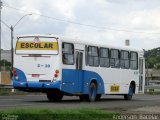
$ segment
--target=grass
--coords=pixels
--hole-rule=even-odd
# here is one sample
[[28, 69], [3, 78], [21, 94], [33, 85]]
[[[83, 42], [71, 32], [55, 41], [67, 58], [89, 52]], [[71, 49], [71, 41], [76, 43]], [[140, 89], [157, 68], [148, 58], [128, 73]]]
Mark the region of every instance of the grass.
[[156, 92], [148, 91], [150, 92], [145, 92], [145, 94], [156, 95], [160, 95], [160, 92], [158, 91], [154, 91]]
[[160, 95], [160, 91], [152, 89], [151, 90], [150, 88], [148, 92], [146, 88], [144, 91], [145, 94], [156, 95]]
[[11, 92], [11, 89], [5, 88], [0, 88], [0, 95], [2, 96], [15, 95], [23, 95], [27, 94], [27, 92], [23, 92], [18, 90], [16, 90], [13, 92]]
[[30, 92], [25, 92], [18, 90], [14, 89], [14, 92], [11, 91], [11, 89], [5, 88], [0, 88], [0, 95], [2, 96], [15, 95], [26, 95], [31, 94], [38, 95], [43, 93], [38, 92], [28, 93]]
[[0, 95], [11, 95], [12, 93], [11, 94], [11, 89], [1, 88], [0, 89]]
[[9, 118], [9, 117], [15, 120], [111, 120], [113, 119], [113, 115], [117, 115], [117, 113], [113, 113], [104, 111], [99, 109], [91, 109], [87, 108], [75, 109], [63, 109], [65, 110], [59, 109], [55, 110], [47, 109], [41, 109], [43, 108], [37, 109], [39, 108], [33, 109], [33, 108], [31, 109], [17, 109], [4, 111], [0, 111], [0, 119]]

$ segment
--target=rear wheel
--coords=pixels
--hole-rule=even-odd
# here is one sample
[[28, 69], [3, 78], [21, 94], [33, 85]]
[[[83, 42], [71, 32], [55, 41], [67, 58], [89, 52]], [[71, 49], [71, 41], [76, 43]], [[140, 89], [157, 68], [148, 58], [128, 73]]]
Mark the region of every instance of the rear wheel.
[[63, 96], [62, 92], [58, 91], [54, 92], [51, 92], [47, 93], [47, 97], [49, 101], [56, 102], [61, 101], [63, 97]]
[[86, 101], [86, 95], [80, 95], [79, 97], [80, 101]]
[[95, 83], [93, 82], [92, 82], [89, 87], [89, 91], [87, 96], [86, 97], [89, 102], [94, 102], [96, 100], [97, 92], [97, 87]]
[[96, 97], [96, 101], [99, 101], [100, 100], [102, 95], [101, 94], [97, 94]]
[[131, 100], [133, 96], [134, 92], [134, 85], [131, 84], [129, 88], [129, 90], [128, 94], [125, 94], [124, 97], [125, 100]]

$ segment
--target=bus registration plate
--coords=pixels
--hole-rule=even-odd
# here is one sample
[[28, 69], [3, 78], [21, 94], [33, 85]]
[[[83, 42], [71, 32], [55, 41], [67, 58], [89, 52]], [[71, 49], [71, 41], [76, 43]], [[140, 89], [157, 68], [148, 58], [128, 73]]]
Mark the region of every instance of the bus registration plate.
[[119, 92], [119, 86], [111, 86], [110, 88], [110, 92]]

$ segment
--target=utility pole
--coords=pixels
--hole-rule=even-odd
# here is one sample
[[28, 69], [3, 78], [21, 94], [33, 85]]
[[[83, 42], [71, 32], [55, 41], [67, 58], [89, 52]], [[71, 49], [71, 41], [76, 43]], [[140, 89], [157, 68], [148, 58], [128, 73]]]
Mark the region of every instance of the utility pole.
[[13, 28], [14, 30], [13, 26], [10, 27], [11, 31], [11, 69], [13, 72], [13, 61], [14, 63], [13, 58], [14, 51], [13, 44], [14, 37], [13, 34]]
[[[0, 1], [0, 63], [1, 61], [1, 14], [2, 6], [3, 4], [1, 0]], [[1, 64], [0, 66], [0, 72], [1, 70]]]

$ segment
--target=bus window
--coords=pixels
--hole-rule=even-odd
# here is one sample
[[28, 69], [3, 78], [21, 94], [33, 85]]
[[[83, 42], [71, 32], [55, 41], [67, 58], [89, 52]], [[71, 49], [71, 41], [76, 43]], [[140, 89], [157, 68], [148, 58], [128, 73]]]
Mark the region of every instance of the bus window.
[[122, 50], [121, 53], [121, 59], [120, 64], [122, 69], [129, 69], [129, 52], [127, 51]]
[[63, 64], [72, 65], [74, 64], [74, 45], [70, 43], [63, 43], [62, 46], [62, 60]]
[[90, 46], [88, 48], [88, 65], [91, 66], [99, 66], [99, 60], [98, 51], [98, 47]]
[[110, 66], [109, 63], [109, 49], [107, 48], [100, 48], [100, 67], [109, 67]]
[[130, 55], [131, 56], [130, 61], [130, 68], [135, 70], [138, 69], [138, 54], [135, 52], [131, 52]]
[[111, 56], [110, 61], [110, 63], [111, 67], [115, 68], [119, 68], [120, 66], [119, 54], [119, 50], [113, 49], [110, 51]]

